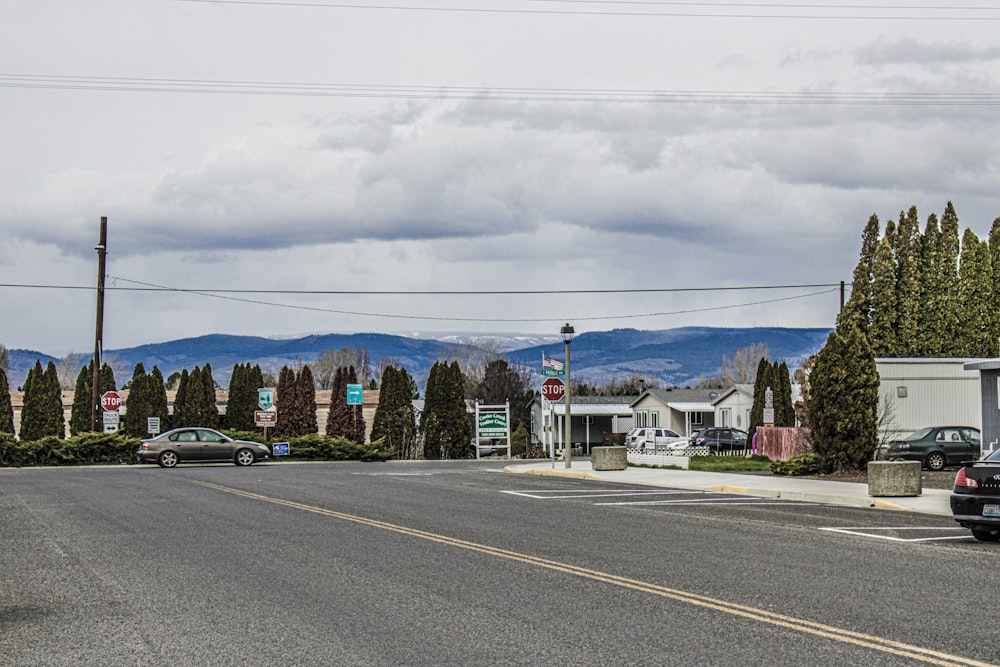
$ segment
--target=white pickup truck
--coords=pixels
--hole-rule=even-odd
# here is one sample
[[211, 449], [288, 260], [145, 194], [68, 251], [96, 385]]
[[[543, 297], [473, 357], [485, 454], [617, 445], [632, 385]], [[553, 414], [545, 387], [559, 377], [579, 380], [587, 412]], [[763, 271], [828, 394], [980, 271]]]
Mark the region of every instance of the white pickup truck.
[[688, 438], [682, 436], [670, 429], [657, 427], [638, 427], [630, 430], [625, 436], [625, 447], [641, 451], [653, 451], [667, 449], [682, 449], [688, 447]]

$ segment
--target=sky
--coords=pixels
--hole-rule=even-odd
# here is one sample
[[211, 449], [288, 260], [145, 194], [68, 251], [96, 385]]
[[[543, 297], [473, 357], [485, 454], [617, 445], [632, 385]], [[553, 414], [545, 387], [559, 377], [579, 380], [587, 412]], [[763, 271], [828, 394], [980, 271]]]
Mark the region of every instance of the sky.
[[1000, 97], [1000, 3], [976, 1], [961, 4], [790, 2], [606, 2], [586, 0], [231, 0], [0, 0], [0, 344], [61, 356], [94, 350], [100, 218], [108, 219], [103, 347], [113, 349], [215, 333], [263, 336], [374, 332], [433, 337], [438, 332], [556, 334], [567, 321], [579, 332], [693, 326], [832, 327], [839, 304], [839, 281], [851, 281], [863, 227], [874, 212], [883, 222], [916, 205], [922, 221], [953, 200], [962, 224], [985, 238], [1000, 209], [1000, 134], [995, 126]]

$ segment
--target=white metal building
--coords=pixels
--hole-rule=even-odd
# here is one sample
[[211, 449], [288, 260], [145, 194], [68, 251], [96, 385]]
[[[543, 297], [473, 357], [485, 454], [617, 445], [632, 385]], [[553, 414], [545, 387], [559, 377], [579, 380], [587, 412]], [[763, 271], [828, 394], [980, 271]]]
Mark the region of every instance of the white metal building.
[[876, 358], [876, 365], [880, 378], [880, 392], [879, 415], [889, 413], [879, 430], [892, 434], [905, 434], [927, 426], [958, 425], [982, 429], [980, 380], [978, 371], [965, 369], [966, 364], [980, 360], [965, 358]]

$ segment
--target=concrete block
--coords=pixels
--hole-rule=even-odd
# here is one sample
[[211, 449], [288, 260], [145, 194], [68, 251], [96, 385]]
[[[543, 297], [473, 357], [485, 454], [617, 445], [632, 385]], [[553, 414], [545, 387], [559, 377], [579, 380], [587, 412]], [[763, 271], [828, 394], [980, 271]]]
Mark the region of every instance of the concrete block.
[[922, 492], [921, 469], [921, 463], [917, 461], [871, 461], [867, 463], [869, 495], [875, 497], [893, 497], [920, 496]]
[[591, 459], [592, 469], [596, 471], [601, 470], [624, 470], [628, 467], [627, 454], [627, 448], [623, 446], [601, 446], [592, 448]]

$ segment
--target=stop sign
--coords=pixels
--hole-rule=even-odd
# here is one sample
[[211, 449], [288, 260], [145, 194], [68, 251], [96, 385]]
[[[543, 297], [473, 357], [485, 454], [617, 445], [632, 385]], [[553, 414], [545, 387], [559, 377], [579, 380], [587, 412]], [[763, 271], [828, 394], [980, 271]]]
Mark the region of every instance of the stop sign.
[[564, 396], [565, 392], [565, 386], [563, 381], [557, 377], [549, 377], [543, 381], [541, 388], [541, 393], [544, 398], [549, 401], [554, 402], [561, 400]]
[[103, 394], [101, 398], [101, 406], [104, 411], [114, 412], [118, 411], [121, 406], [122, 402], [121, 396], [115, 391], [108, 391]]

